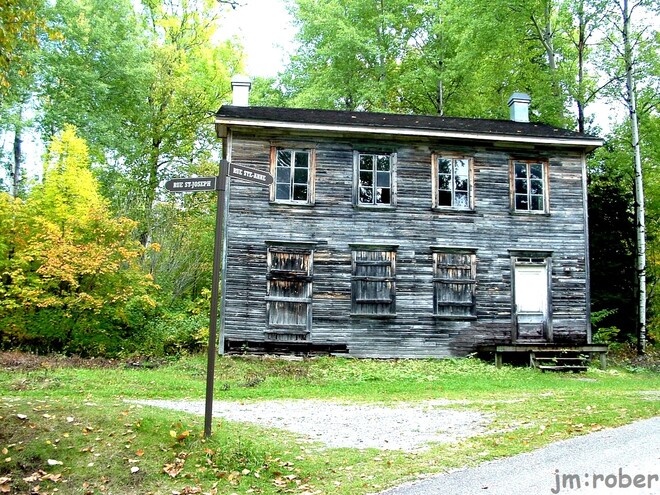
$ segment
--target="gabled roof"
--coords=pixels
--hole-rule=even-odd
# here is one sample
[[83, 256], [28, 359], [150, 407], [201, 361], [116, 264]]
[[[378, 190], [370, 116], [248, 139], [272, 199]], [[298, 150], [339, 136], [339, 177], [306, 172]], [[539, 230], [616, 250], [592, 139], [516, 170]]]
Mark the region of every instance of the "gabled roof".
[[596, 137], [539, 123], [526, 123], [507, 120], [479, 119], [418, 115], [308, 109], [223, 105], [215, 115], [215, 121], [219, 129], [229, 127], [252, 127], [307, 130], [326, 132], [350, 132], [364, 134], [399, 135], [522, 143], [541, 144], [576, 147], [592, 150], [602, 145], [604, 140]]

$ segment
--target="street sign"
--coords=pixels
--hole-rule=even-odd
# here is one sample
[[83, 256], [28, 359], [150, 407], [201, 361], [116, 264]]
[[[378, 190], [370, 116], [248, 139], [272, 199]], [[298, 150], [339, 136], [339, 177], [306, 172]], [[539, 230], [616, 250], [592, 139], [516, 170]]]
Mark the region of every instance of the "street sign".
[[165, 185], [166, 189], [173, 192], [187, 192], [210, 191], [216, 190], [217, 177], [191, 177], [189, 178], [182, 178], [172, 179], [166, 182]]
[[230, 163], [228, 173], [229, 176], [235, 178], [264, 185], [269, 185], [273, 183], [273, 177], [269, 173], [241, 165]]

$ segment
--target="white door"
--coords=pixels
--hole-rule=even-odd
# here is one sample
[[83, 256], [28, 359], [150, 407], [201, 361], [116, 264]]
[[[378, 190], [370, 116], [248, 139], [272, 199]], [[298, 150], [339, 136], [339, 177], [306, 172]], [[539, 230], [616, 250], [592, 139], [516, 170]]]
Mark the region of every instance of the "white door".
[[536, 265], [516, 265], [514, 277], [514, 296], [516, 319], [517, 341], [538, 341], [547, 339], [548, 301], [548, 279], [547, 268], [545, 264]]

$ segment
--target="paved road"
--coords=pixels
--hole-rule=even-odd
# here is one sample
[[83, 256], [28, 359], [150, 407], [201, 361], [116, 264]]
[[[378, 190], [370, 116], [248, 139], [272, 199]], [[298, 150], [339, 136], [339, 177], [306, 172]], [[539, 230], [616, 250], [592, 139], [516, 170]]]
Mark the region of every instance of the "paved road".
[[618, 428], [603, 431], [555, 443], [536, 451], [501, 460], [485, 463], [475, 468], [459, 470], [385, 491], [381, 495], [553, 495], [561, 494], [572, 495], [624, 494], [629, 495], [660, 495], [660, 416]]

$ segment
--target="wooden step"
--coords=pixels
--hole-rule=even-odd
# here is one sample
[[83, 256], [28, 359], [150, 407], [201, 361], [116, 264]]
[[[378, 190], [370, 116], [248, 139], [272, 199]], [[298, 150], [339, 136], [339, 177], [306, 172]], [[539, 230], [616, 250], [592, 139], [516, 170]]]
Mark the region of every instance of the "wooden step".
[[568, 365], [564, 366], [560, 365], [553, 366], [547, 365], [539, 365], [538, 368], [543, 372], [547, 371], [564, 372], [583, 372], [587, 371], [588, 367], [580, 365]]
[[586, 356], [578, 352], [568, 352], [563, 350], [545, 351], [530, 352], [530, 365], [542, 371], [563, 372], [583, 372], [588, 369]]
[[534, 359], [537, 361], [549, 361], [556, 362], [560, 361], [565, 362], [584, 362], [585, 358], [569, 357], [542, 357], [536, 356]]

